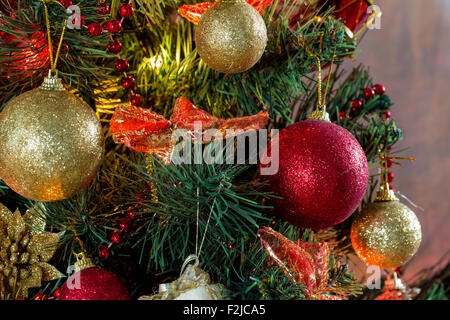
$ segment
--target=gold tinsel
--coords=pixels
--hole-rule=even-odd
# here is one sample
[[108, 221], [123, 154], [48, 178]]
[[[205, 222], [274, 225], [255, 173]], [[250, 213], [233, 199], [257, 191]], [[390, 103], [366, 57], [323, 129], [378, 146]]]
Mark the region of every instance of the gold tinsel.
[[28, 297], [28, 289], [34, 287], [41, 287], [41, 281], [49, 281], [57, 279], [63, 276], [56, 268], [47, 263], [52, 257], [56, 249], [59, 238], [58, 234], [42, 231], [45, 227], [45, 221], [39, 218], [37, 214], [28, 210], [23, 217], [18, 210], [13, 214], [4, 206], [0, 204], [0, 300], [11, 300]]
[[60, 79], [49, 75], [41, 87], [22, 94], [12, 99], [0, 114], [0, 176], [10, 188], [25, 197], [39, 201], [53, 201], [69, 198], [78, 192], [88, 184], [96, 174], [103, 158], [104, 148], [104, 140], [101, 125], [94, 111], [84, 102], [64, 89]]
[[261, 14], [244, 0], [221, 0], [203, 14], [195, 30], [195, 41], [198, 52], [203, 61], [211, 68], [220, 72], [232, 74], [243, 72], [254, 66], [259, 60], [264, 52], [268, 39], [266, 26]]
[[403, 265], [415, 254], [419, 247], [422, 238], [420, 222], [413, 211], [403, 204], [398, 201], [377, 201], [366, 206], [362, 210], [356, 217], [352, 225], [351, 232], [351, 238], [353, 247], [358, 256], [365, 262], [370, 265], [378, 266], [381, 268], [395, 268]]

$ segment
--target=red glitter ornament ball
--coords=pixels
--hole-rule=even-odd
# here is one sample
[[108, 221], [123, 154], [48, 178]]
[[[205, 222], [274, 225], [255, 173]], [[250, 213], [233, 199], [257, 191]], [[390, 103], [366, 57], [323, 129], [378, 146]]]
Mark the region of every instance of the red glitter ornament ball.
[[119, 13], [122, 17], [127, 18], [131, 17], [133, 15], [134, 11], [134, 10], [133, 6], [129, 3], [127, 4], [122, 4], [119, 9]]
[[[347, 219], [359, 206], [365, 194], [369, 178], [368, 164], [365, 153], [359, 143], [352, 134], [345, 129], [335, 124], [319, 120], [308, 120], [291, 125], [280, 131], [274, 141], [275, 146], [279, 146], [279, 169], [275, 174], [262, 176], [269, 181], [271, 190], [284, 199], [274, 200], [275, 214], [297, 227], [320, 229], [331, 227]], [[261, 163], [269, 163], [266, 168], [272, 166], [278, 150], [274, 146], [269, 153], [273, 162], [268, 161], [266, 153], [261, 159]]]
[[116, 40], [109, 44], [108, 45], [107, 47], [110, 53], [116, 54], [120, 53], [121, 49], [122, 49], [122, 45], [120, 41]]
[[110, 33], [116, 34], [120, 32], [122, 28], [122, 25], [120, 21], [118, 20], [112, 20], [108, 22], [107, 21], [106, 28]]
[[84, 269], [75, 273], [67, 280], [61, 289], [60, 293], [59, 300], [131, 300], [129, 293], [123, 281], [114, 274], [106, 270], [96, 267], [92, 268]]
[[61, 0], [60, 2], [62, 6], [65, 6], [63, 7], [67, 8], [73, 4], [71, 0]]
[[96, 23], [92, 23], [88, 25], [88, 32], [93, 36], [97, 36], [101, 34], [103, 30], [102, 26], [100, 24]]

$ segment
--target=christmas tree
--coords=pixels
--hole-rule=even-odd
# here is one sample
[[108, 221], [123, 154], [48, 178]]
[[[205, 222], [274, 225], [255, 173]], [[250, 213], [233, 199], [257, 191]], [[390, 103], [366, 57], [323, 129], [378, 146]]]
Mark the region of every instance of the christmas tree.
[[[344, 70], [343, 63], [354, 56], [361, 38], [378, 17], [371, 1], [221, 0], [215, 2], [142, 0], [0, 0], [0, 299], [123, 300], [196, 299], [272, 300], [301, 299], [444, 299], [443, 285], [432, 281], [421, 283], [422, 293], [401, 281], [399, 269], [416, 253], [421, 240], [421, 225], [413, 211], [400, 201], [391, 185], [391, 166], [413, 158], [401, 154], [395, 144], [404, 137], [390, 111], [393, 104], [385, 87], [373, 79], [364, 65]], [[374, 289], [367, 283], [358, 281], [348, 263], [348, 255], [357, 255], [364, 263], [384, 271], [388, 279]], [[74, 272], [68, 280], [61, 275]]]

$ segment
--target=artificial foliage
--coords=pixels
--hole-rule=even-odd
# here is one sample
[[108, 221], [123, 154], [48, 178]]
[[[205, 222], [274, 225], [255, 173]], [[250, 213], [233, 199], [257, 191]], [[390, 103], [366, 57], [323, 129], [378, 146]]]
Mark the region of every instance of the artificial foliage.
[[[73, 197], [55, 202], [35, 202], [18, 195], [0, 180], [0, 203], [12, 210], [17, 221], [31, 207], [36, 218], [45, 223], [46, 229], [58, 234], [58, 246], [50, 262], [61, 271], [76, 263], [76, 256], [83, 251], [99, 268], [110, 271], [123, 280], [133, 300], [157, 292], [160, 284], [177, 282], [183, 262], [191, 254], [197, 254], [201, 269], [209, 276], [208, 283], [220, 284], [227, 299], [318, 299], [325, 297], [360, 299], [368, 296], [363, 284], [357, 282], [347, 263], [347, 255], [354, 254], [349, 235], [352, 221], [359, 208], [345, 221], [324, 231], [298, 228], [279, 218], [273, 210], [272, 200], [281, 200], [259, 176], [259, 165], [251, 163], [249, 153], [244, 164], [172, 164], [150, 154], [131, 150], [129, 140], [116, 138], [113, 117], [122, 112], [154, 116], [159, 119], [170, 119], [181, 96], [220, 122], [262, 114], [269, 115], [268, 129], [282, 129], [291, 124], [307, 119], [316, 107], [320, 90], [331, 121], [350, 132], [360, 144], [371, 168], [378, 166], [380, 152], [397, 153], [396, 143], [404, 137], [391, 112], [395, 110], [386, 89], [377, 83], [363, 65], [343, 71], [342, 63], [356, 54], [359, 37], [351, 37], [339, 11], [333, 5], [340, 1], [314, 1], [304, 9], [297, 1], [285, 0], [262, 1], [259, 8], [267, 28], [268, 41], [263, 55], [253, 68], [239, 74], [224, 74], [213, 70], [199, 57], [194, 39], [196, 25], [179, 13], [182, 5], [196, 5], [199, 1], [153, 0], [104, 0], [102, 5], [96, 0], [71, 0], [72, 4], [80, 6], [84, 21], [81, 29], [66, 29], [56, 67], [66, 87], [86, 102], [98, 115], [105, 137], [105, 153], [103, 163], [91, 183]], [[42, 1], [24, 0], [0, 0], [0, 110], [14, 97], [41, 84], [49, 69], [45, 11]], [[312, 293], [300, 275], [286, 273], [263, 248], [257, 231], [264, 227], [270, 227], [295, 249], [323, 247], [321, 282]], [[70, 17], [61, 1], [47, 1], [51, 38], [56, 50], [65, 19]], [[59, 297], [62, 281], [54, 280], [29, 290], [29, 297]], [[378, 186], [379, 174], [370, 175], [362, 205], [372, 202]], [[16, 299], [13, 288], [3, 286], [1, 299]], [[195, 140], [189, 149], [193, 158], [208, 147], [207, 143], [196, 149]], [[433, 287], [428, 297], [442, 295], [441, 287]], [[322, 78], [330, 74], [328, 84], [318, 81], [318, 69]], [[23, 59], [31, 61], [24, 67]]]

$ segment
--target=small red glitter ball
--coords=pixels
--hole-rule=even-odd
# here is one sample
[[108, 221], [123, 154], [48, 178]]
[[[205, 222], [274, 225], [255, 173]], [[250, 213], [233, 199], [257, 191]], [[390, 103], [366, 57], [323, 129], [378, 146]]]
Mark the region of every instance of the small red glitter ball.
[[62, 5], [66, 8], [67, 8], [73, 4], [71, 0], [62, 0], [60, 1], [61, 5]]
[[108, 45], [108, 51], [114, 54], [116, 54], [120, 53], [121, 49], [122, 49], [122, 45], [120, 41], [116, 40], [109, 44]]
[[106, 29], [111, 33], [115, 34], [120, 32], [122, 28], [122, 25], [120, 21], [118, 20], [112, 20], [106, 23]]
[[386, 162], [387, 162], [387, 166], [388, 168], [392, 167], [393, 163], [391, 159], [389, 157]]
[[[278, 145], [278, 170], [262, 177], [268, 180], [272, 191], [283, 198], [274, 200], [275, 214], [297, 227], [319, 229], [331, 227], [345, 220], [353, 214], [360, 204], [365, 194], [368, 183], [369, 173], [366, 156], [361, 146], [352, 134], [345, 129], [335, 124], [319, 120], [306, 120], [289, 126], [279, 132], [273, 141], [271, 159], [276, 159]], [[265, 153], [261, 159], [261, 163], [270, 163], [261, 167], [276, 169], [274, 161], [270, 161]]]
[[376, 84], [375, 87], [375, 89], [378, 95], [382, 95], [385, 94], [386, 90], [385, 86], [384, 86], [381, 84]]
[[54, 291], [53, 296], [55, 299], [59, 299], [60, 296], [61, 288], [56, 288]]
[[130, 221], [129, 218], [124, 218], [120, 220], [120, 225], [119, 225], [122, 231], [124, 232], [128, 232], [129, 230], [130, 225]]
[[120, 244], [120, 243], [122, 240], [122, 235], [120, 231], [114, 231], [111, 236], [110, 238], [111, 242], [115, 243], [116, 244]]
[[127, 4], [122, 4], [119, 9], [119, 13], [122, 17], [127, 18], [131, 17], [133, 15], [134, 11], [134, 10], [133, 6], [129, 3]]
[[130, 98], [130, 103], [134, 106], [141, 106], [143, 101], [142, 102], [142, 97], [140, 95], [136, 94], [134, 95]]
[[135, 80], [131, 77], [127, 76], [122, 79], [122, 85], [124, 89], [129, 90], [133, 89], [135, 84]]
[[106, 270], [96, 267], [92, 268], [84, 269], [72, 275], [65, 283], [61, 289], [59, 300], [131, 300], [129, 293], [123, 281], [114, 274]]
[[101, 34], [102, 32], [102, 26], [100, 24], [96, 23], [92, 23], [88, 25], [88, 32], [93, 36], [97, 36]]
[[107, 260], [109, 258], [110, 254], [109, 248], [107, 247], [103, 247], [99, 250], [98, 255], [101, 260]]
[[390, 183], [393, 181], [395, 176], [393, 172], [389, 172], [387, 176], [387, 181]]
[[365, 90], [364, 88], [363, 94], [364, 92], [364, 96], [366, 100], [370, 100], [374, 98], [376, 94], [375, 90], [371, 88], [366, 88]]
[[96, 12], [99, 14], [105, 15], [109, 14], [110, 9], [108, 5], [105, 3], [100, 3], [97, 5], [99, 9]]
[[127, 60], [123, 59], [118, 59], [115, 64], [115, 69], [119, 72], [126, 72], [128, 69], [129, 65]]
[[391, 110], [390, 112], [389, 110], [385, 112], [384, 115], [383, 120], [386, 120], [391, 118]]

